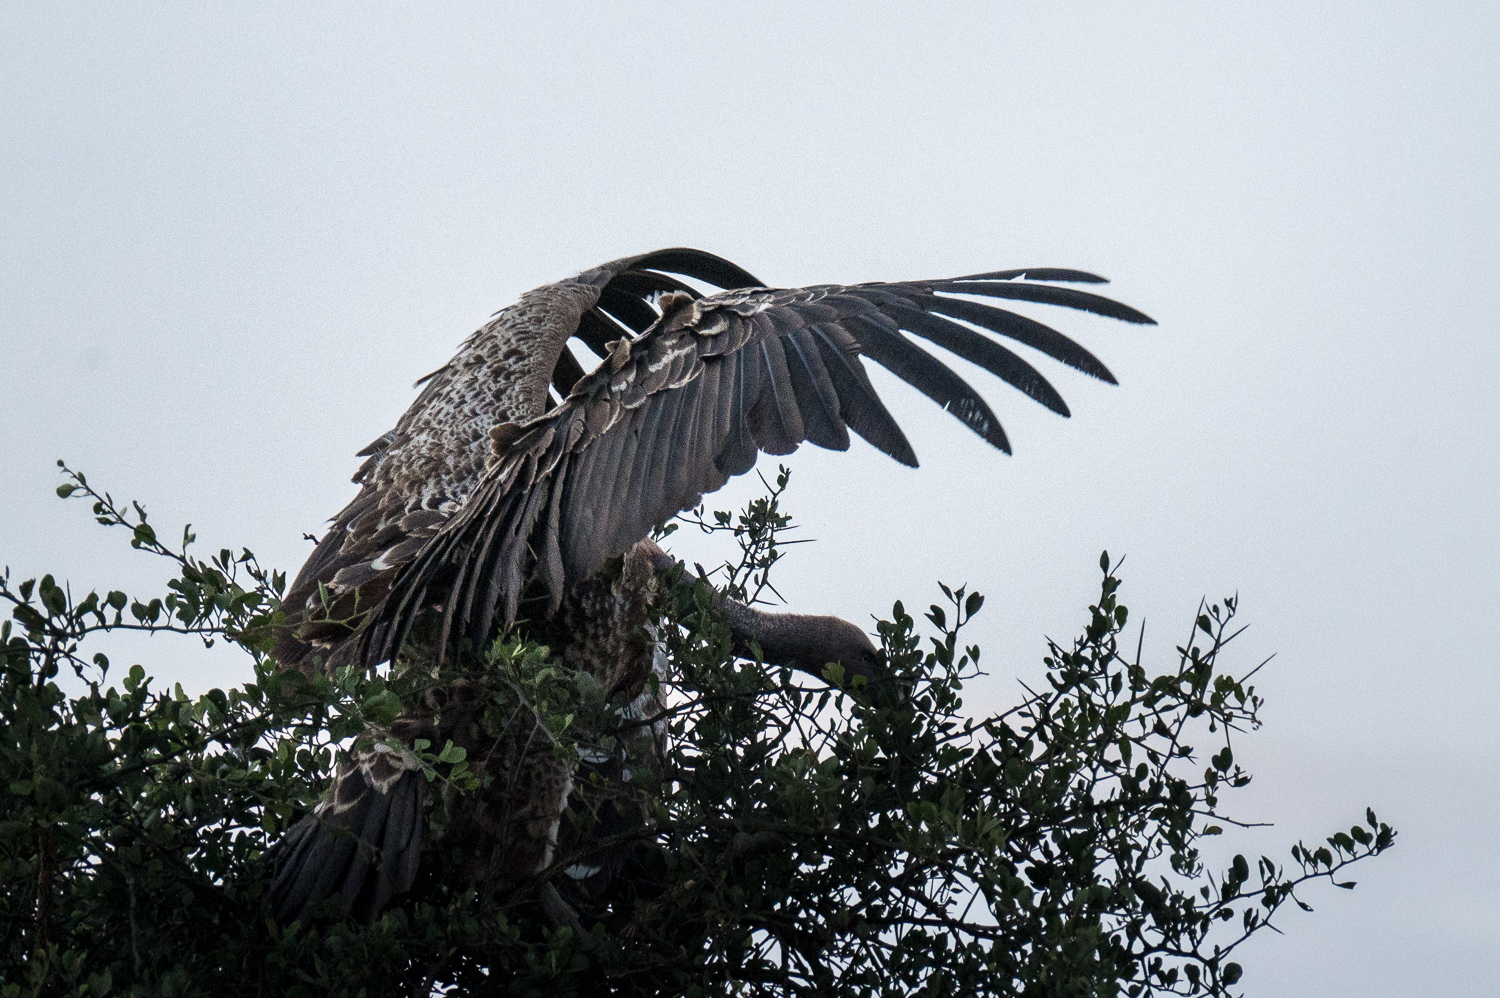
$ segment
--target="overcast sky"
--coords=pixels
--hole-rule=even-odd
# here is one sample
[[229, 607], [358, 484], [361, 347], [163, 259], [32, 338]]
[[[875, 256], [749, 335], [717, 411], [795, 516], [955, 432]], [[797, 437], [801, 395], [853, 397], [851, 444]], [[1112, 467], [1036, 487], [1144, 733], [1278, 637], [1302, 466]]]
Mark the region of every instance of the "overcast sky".
[[[1267, 723], [1236, 754], [1258, 777], [1233, 811], [1277, 826], [1227, 843], [1255, 854], [1349, 826], [1369, 804], [1401, 831], [1397, 849], [1359, 869], [1354, 893], [1323, 888], [1244, 958], [1250, 993], [1288, 995], [1500, 994], [1500, 738], [1495, 723], [1500, 291], [1500, 6], [1428, 3], [826, 5], [682, 7], [528, 5], [310, 15], [302, 4], [271, 9], [0, 6], [0, 559], [22, 578], [49, 570], [85, 585], [159, 586], [162, 574], [53, 493], [60, 456], [121, 497], [140, 499], [168, 532], [190, 519], [206, 548], [245, 545], [294, 572], [325, 521], [353, 495], [354, 452], [389, 427], [414, 397], [411, 381], [442, 363], [466, 334], [525, 289], [631, 252], [688, 244], [726, 255], [774, 285], [933, 277], [1033, 264], [1086, 268], [1113, 278], [1109, 292], [1159, 319], [1145, 330], [1085, 315], [1031, 310], [1089, 346], [1120, 378], [1117, 389], [1046, 362], [1074, 417], [1062, 420], [980, 373], [974, 379], [1007, 426], [1016, 456], [997, 455], [914, 392], [880, 381], [924, 464], [910, 472], [858, 442], [849, 454], [800, 451], [789, 505], [817, 543], [795, 549], [779, 585], [795, 608], [867, 621], [899, 598], [925, 606], [940, 578], [990, 595], [975, 629], [991, 674], [969, 697], [979, 711], [1014, 701], [1016, 676], [1038, 676], [1045, 635], [1073, 635], [1096, 588], [1098, 551], [1127, 556], [1124, 597], [1160, 666], [1187, 632], [1199, 597], [1240, 592], [1247, 632], [1237, 663], [1278, 656], [1258, 678]], [[117, 655], [197, 691], [243, 680], [239, 660], [159, 639], [120, 645]]]

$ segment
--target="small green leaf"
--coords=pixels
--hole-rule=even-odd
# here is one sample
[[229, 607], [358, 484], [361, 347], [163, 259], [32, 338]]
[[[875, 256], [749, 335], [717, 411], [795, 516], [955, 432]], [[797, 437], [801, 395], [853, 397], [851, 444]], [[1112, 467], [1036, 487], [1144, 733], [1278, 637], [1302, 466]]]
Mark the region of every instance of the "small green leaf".
[[11, 615], [22, 625], [32, 632], [45, 627], [46, 619], [34, 608], [28, 605], [22, 604], [14, 607]]
[[1232, 873], [1233, 879], [1242, 883], [1248, 880], [1249, 876], [1248, 864], [1246, 858], [1241, 854], [1237, 854], [1232, 863]]
[[382, 724], [389, 724], [399, 715], [402, 705], [398, 696], [386, 688], [366, 699], [362, 705], [363, 712], [377, 723]]

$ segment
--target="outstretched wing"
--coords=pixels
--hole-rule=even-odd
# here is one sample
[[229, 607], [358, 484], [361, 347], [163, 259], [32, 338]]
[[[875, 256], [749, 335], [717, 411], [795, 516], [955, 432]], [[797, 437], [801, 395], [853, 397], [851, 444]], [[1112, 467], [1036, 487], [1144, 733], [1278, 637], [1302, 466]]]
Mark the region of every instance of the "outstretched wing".
[[911, 446], [873, 388], [859, 358], [867, 356], [928, 396], [975, 433], [1006, 453], [1011, 449], [1000, 423], [984, 400], [958, 375], [912, 341], [922, 338], [975, 363], [1059, 414], [1069, 414], [1063, 399], [1038, 371], [988, 332], [1018, 342], [1104, 381], [1115, 382], [1102, 363], [1078, 344], [1040, 322], [960, 295], [1056, 304], [1142, 324], [1152, 319], [1111, 299], [1049, 282], [1102, 283], [1103, 279], [1076, 271], [1031, 268], [936, 281], [725, 292], [700, 299], [672, 294], [659, 301], [663, 311], [638, 338], [612, 341], [599, 368], [576, 382], [566, 400], [541, 418], [494, 431], [495, 457], [465, 505], [401, 572], [364, 637], [363, 657], [370, 665], [391, 657], [417, 617], [436, 601], [444, 604], [443, 646], [464, 635], [482, 643], [499, 613], [513, 621], [524, 587], [535, 574], [558, 600], [565, 585], [593, 573], [605, 559], [630, 547], [653, 527], [752, 467], [759, 453], [788, 454], [804, 440], [829, 449], [847, 449], [850, 429], [903, 464], [917, 465]]
[[676, 247], [616, 261], [530, 292], [469, 337], [451, 361], [418, 382], [423, 391], [394, 427], [358, 454], [366, 459], [354, 477], [362, 490], [335, 520], [297, 576], [284, 602], [289, 618], [273, 653], [282, 666], [310, 671], [320, 656], [328, 667], [370, 610], [381, 602], [398, 568], [413, 558], [463, 504], [485, 471], [493, 426], [536, 418], [550, 405], [549, 383], [564, 396], [583, 373], [565, 344], [573, 336], [601, 354], [609, 342], [649, 326], [659, 315], [651, 303], [665, 292], [698, 297], [698, 292], [674, 275], [721, 287], [755, 287], [760, 281], [732, 263], [702, 251]]

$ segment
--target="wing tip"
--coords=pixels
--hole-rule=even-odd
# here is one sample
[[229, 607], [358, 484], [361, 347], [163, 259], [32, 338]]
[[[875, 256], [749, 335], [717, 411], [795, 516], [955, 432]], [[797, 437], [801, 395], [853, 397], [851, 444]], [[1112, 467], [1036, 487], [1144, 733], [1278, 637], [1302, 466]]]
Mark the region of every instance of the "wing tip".
[[983, 439], [1008, 456], [1012, 456], [1013, 452], [1008, 437], [997, 418], [990, 427], [982, 435]]

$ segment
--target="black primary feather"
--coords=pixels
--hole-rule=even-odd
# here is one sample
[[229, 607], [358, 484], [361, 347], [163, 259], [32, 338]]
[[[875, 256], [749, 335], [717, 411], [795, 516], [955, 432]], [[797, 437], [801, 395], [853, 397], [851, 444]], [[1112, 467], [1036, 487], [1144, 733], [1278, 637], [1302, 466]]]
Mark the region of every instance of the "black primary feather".
[[1002, 271], [989, 272], [948, 279], [952, 281], [969, 281], [1025, 279], [1041, 281], [1102, 284], [1110, 283], [1106, 278], [1087, 272], [1062, 268], [1024, 268]]
[[926, 284], [931, 290], [1050, 304], [1069, 307], [1136, 324], [1155, 324], [1151, 318], [1130, 307], [1103, 296], [1068, 288], [1014, 282], [956, 281], [945, 281]]

